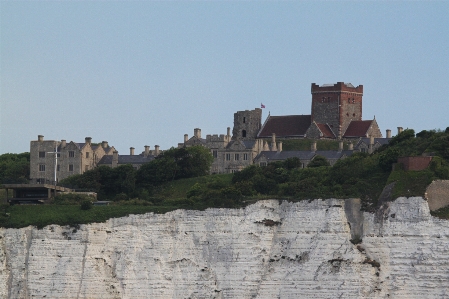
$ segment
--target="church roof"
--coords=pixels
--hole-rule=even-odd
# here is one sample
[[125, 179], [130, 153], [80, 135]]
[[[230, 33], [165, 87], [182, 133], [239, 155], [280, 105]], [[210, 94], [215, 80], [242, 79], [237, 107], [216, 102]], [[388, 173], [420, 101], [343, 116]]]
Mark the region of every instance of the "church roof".
[[271, 137], [272, 133], [276, 133], [276, 137], [291, 137], [304, 136], [311, 123], [311, 115], [289, 115], [285, 116], [268, 116], [267, 120], [258, 134], [257, 138], [262, 138]]
[[322, 137], [327, 138], [333, 138], [337, 137], [335, 135], [327, 124], [317, 123], [316, 124], [317, 126], [323, 135]]
[[344, 137], [366, 137], [366, 135], [372, 124], [373, 120], [367, 120], [363, 121], [351, 121], [343, 136]]

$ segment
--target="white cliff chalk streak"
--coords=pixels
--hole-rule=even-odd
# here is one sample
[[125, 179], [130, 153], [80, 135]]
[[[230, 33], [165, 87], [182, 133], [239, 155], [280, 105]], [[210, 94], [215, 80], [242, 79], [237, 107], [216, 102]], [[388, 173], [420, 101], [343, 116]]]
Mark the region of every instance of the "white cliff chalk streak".
[[40, 230], [33, 227], [18, 229], [0, 229], [0, 298], [133, 298], [264, 298], [268, 299], [277, 298], [449, 298], [449, 221], [432, 218], [426, 201], [419, 197], [398, 199], [376, 214], [361, 213], [362, 243], [354, 245], [350, 240], [354, 217], [347, 217], [345, 210], [345, 200], [335, 199], [304, 201], [293, 203], [265, 200], [242, 209], [209, 209], [205, 211], [193, 211], [179, 210], [161, 215], [157, 214], [134, 215], [75, 228], [52, 225]]

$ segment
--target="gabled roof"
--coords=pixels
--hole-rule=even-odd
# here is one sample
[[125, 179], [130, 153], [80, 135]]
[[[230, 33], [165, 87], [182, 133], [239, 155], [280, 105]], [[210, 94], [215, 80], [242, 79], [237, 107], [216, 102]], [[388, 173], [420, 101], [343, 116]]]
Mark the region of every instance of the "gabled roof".
[[311, 123], [311, 115], [288, 115], [286, 116], [268, 116], [267, 120], [258, 134], [257, 138], [271, 137], [272, 133], [276, 133], [276, 137], [283, 137], [304, 136]]
[[328, 125], [329, 124], [316, 123], [316, 124], [318, 128], [321, 132], [324, 135], [321, 137], [328, 138], [333, 138], [337, 137], [335, 135]]
[[373, 120], [367, 120], [363, 121], [351, 121], [343, 136], [344, 137], [366, 137], [366, 135], [372, 124]]
[[232, 140], [227, 144], [226, 148], [229, 149], [230, 149], [236, 144], [243, 145], [245, 149], [251, 149], [253, 148], [256, 141], [254, 140]]
[[[381, 145], [385, 145], [389, 143], [389, 141], [393, 138], [374, 138], [374, 142], [375, 144], [378, 143]], [[370, 138], [364, 137], [365, 138], [360, 138], [356, 145], [354, 147], [358, 148], [356, 147], [360, 146], [362, 143], [366, 143], [364, 144], [369, 145], [370, 142]]]

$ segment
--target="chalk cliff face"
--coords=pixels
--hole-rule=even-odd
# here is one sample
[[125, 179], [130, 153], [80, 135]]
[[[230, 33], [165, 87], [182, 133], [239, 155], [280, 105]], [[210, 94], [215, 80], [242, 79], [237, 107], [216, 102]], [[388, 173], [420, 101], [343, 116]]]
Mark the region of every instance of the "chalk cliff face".
[[[49, 226], [41, 230], [31, 227], [20, 229], [0, 229], [0, 298], [250, 298], [449, 298], [449, 222], [430, 217], [427, 202], [420, 198], [399, 198], [375, 214], [359, 213], [356, 201], [331, 199], [289, 203], [272, 200], [262, 201], [240, 210], [224, 209], [211, 209], [204, 211], [190, 211], [180, 210], [161, 215], [134, 215], [97, 224], [83, 225], [78, 229], [70, 227]], [[349, 241], [362, 238], [362, 243], [355, 245]]]

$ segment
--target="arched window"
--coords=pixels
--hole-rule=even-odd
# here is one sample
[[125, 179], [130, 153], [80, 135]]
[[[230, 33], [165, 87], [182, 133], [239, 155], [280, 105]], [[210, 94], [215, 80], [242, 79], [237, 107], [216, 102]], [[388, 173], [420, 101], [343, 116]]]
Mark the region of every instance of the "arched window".
[[246, 137], [246, 130], [242, 130], [242, 137]]

